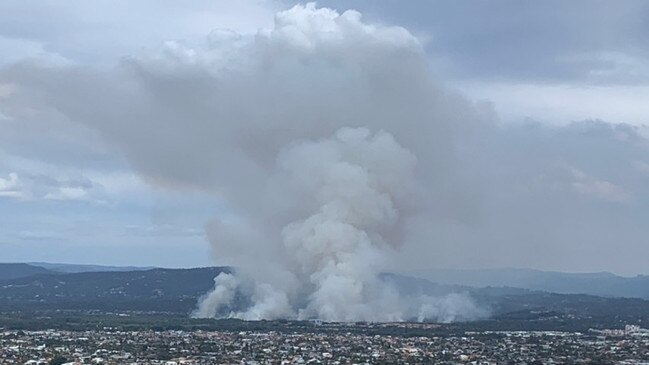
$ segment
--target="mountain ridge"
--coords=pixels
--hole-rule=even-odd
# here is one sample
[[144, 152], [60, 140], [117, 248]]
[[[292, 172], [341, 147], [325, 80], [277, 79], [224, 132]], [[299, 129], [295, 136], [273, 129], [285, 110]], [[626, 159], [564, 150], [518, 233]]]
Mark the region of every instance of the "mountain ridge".
[[9, 279], [16, 279], [24, 277], [27, 277], [39, 274], [54, 273], [53, 271], [47, 269], [40, 266], [33, 265], [26, 263], [0, 263], [0, 280]]
[[[488, 269], [458, 270], [454, 269], [424, 270], [397, 273], [398, 275], [425, 280], [430, 284], [422, 284], [430, 290], [434, 290], [430, 283], [436, 284], [438, 289], [443, 286], [453, 286], [465, 288], [481, 288], [494, 287], [515, 288], [561, 294], [579, 294], [609, 297], [636, 298], [649, 299], [649, 276], [639, 275], [632, 277], [619, 276], [608, 272], [586, 273], [569, 273], [528, 269], [505, 268], [507, 269]], [[114, 266], [33, 262], [31, 263], [0, 263], [0, 281], [8, 279], [17, 279], [42, 274], [60, 275], [71, 274], [81, 274], [89, 272], [104, 273], [134, 272], [161, 269], [153, 267]], [[397, 275], [386, 273], [381, 275]]]
[[649, 276], [639, 275], [632, 277], [624, 277], [607, 272], [585, 273], [570, 273], [529, 269], [522, 269], [509, 268], [505, 269], [484, 269], [464, 270], [450, 269], [409, 271], [402, 274], [429, 280], [440, 284], [469, 286], [478, 288], [503, 286], [542, 291], [561, 294], [582, 294], [609, 297], [640, 298], [649, 299]]
[[[125, 312], [170, 313], [188, 317], [196, 308], [199, 299], [214, 287], [214, 278], [222, 272], [233, 272], [231, 267], [206, 267], [187, 269], [157, 269], [132, 271], [68, 273], [43, 273], [19, 278], [0, 280], [0, 313], [26, 313], [47, 311], [117, 313]], [[556, 312], [568, 318], [604, 319], [618, 323], [634, 323], [638, 320], [649, 321], [649, 299], [610, 298], [579, 294], [561, 294], [500, 286], [479, 288], [432, 283], [428, 280], [395, 274], [383, 273], [380, 280], [391, 281], [403, 295], [422, 294], [439, 297], [452, 293], [465, 294], [494, 318], [542, 318]], [[245, 300], [234, 304], [233, 311], [245, 305]]]

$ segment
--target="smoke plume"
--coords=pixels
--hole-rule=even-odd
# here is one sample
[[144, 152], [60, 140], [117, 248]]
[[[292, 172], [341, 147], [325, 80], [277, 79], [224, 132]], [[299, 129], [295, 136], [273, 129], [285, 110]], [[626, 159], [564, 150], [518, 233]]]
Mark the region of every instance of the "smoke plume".
[[[436, 299], [423, 300], [419, 308], [413, 308], [413, 298], [401, 298], [396, 289], [379, 279], [378, 275], [395, 243], [384, 238], [393, 235], [409, 205], [408, 200], [416, 183], [414, 174], [416, 159], [412, 153], [398, 144], [389, 133], [382, 131], [372, 134], [367, 128], [341, 128], [330, 138], [314, 141], [298, 142], [280, 152], [272, 179], [282, 183], [274, 186], [289, 187], [291, 192], [287, 194], [270, 190], [265, 193], [275, 195], [282, 194], [284, 202], [290, 206], [304, 207], [307, 215], [289, 223], [281, 229], [281, 247], [274, 248], [275, 255], [251, 262], [241, 261], [238, 266], [240, 276], [249, 282], [245, 284], [232, 274], [221, 274], [215, 281], [215, 289], [204, 298], [196, 314], [203, 317], [210, 317], [218, 314], [250, 319], [295, 318], [318, 318], [331, 321], [396, 321], [414, 318], [451, 320], [455, 318], [444, 304]], [[250, 307], [242, 311], [223, 312], [234, 300], [236, 290], [241, 287], [244, 295], [253, 298]], [[239, 242], [218, 239], [218, 231], [213, 233], [212, 242], [230, 244]], [[271, 267], [275, 275], [269, 275], [258, 266]], [[246, 259], [249, 253], [242, 252]], [[262, 217], [269, 221], [273, 217]]]
[[[466, 296], [456, 295], [447, 298], [405, 297], [390, 283], [380, 280], [378, 274], [386, 267], [400, 242], [404, 220], [418, 209], [414, 197], [418, 191], [416, 155], [397, 141], [390, 131], [395, 130], [416, 150], [425, 146], [425, 133], [450, 135], [444, 123], [422, 123], [420, 118], [427, 118], [448, 108], [431, 109], [430, 101], [463, 103], [444, 93], [433, 99], [404, 98], [402, 93], [434, 96], [438, 91], [418, 78], [426, 74], [421, 48], [415, 38], [402, 28], [369, 26], [360, 22], [360, 14], [350, 11], [340, 14], [328, 9], [318, 9], [312, 4], [277, 14], [275, 30], [259, 34], [253, 45], [252, 67], [242, 71], [246, 78], [253, 74], [255, 81], [262, 74], [296, 103], [269, 107], [263, 111], [288, 108], [272, 119], [280, 125], [260, 125], [266, 135], [244, 130], [257, 144], [248, 146], [246, 152], [255, 155], [263, 148], [266, 175], [257, 191], [246, 190], [241, 214], [232, 221], [214, 221], [209, 226], [209, 237], [216, 255], [225, 255], [237, 268], [237, 274], [222, 274], [215, 279], [215, 289], [204, 297], [195, 314], [202, 317], [225, 316], [249, 319], [316, 318], [332, 321], [396, 321], [408, 319], [451, 320], [476, 316], [482, 312]], [[308, 81], [295, 80], [289, 85], [276, 74], [289, 66]], [[273, 55], [262, 64], [256, 64], [258, 51]], [[436, 146], [427, 145], [425, 162], [429, 163]], [[408, 125], [420, 130], [421, 135], [408, 130]], [[298, 91], [306, 91], [310, 97], [298, 96]], [[341, 99], [337, 92], [343, 90], [347, 99]], [[315, 91], [309, 85], [316, 76]]]
[[0, 76], [5, 82], [19, 85], [9, 101], [17, 109], [25, 99], [98, 130], [106, 140], [113, 141], [148, 182], [169, 189], [201, 190], [221, 199], [226, 211], [206, 225], [216, 263], [235, 266], [237, 272], [218, 276], [213, 290], [203, 298], [195, 314], [202, 317], [227, 316], [251, 319], [296, 318], [318, 318], [337, 321], [426, 319], [447, 321], [479, 315], [481, 311], [465, 296], [457, 294], [439, 298], [400, 293], [397, 287], [379, 278], [379, 273], [395, 269], [395, 256], [418, 234], [412, 232], [419, 219], [440, 221], [440, 217], [463, 217], [472, 204], [465, 196], [466, 171], [457, 169], [456, 161], [472, 150], [473, 136], [491, 124], [491, 109], [478, 106], [441, 86], [430, 76], [427, 59], [418, 40], [404, 28], [366, 24], [357, 11], [338, 12], [308, 4], [277, 13], [274, 28], [249, 36], [215, 30], [202, 45], [171, 41], [160, 50], [124, 60], [116, 69], [93, 69], [72, 65], [57, 66], [56, 71], [33, 64], [18, 64]]

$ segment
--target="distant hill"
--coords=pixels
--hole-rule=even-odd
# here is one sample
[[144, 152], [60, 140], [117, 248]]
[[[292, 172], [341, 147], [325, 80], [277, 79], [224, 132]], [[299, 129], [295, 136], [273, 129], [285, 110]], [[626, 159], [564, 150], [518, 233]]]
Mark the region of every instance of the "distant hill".
[[150, 270], [155, 268], [153, 267], [116, 266], [90, 265], [70, 264], [34, 262], [28, 263], [0, 263], [0, 280], [23, 278], [39, 274], [75, 273], [92, 272], [108, 272], [135, 271]]
[[49, 274], [53, 272], [45, 268], [38, 266], [22, 263], [0, 263], [0, 280], [4, 280], [15, 279], [40, 274]]
[[[185, 316], [195, 309], [199, 298], [213, 288], [215, 277], [222, 272], [232, 272], [230, 267], [208, 267], [191, 269], [159, 269], [131, 271], [67, 273], [46, 272], [17, 278], [0, 280], [0, 312], [58, 311], [62, 310], [111, 312], [130, 311], [175, 313]], [[477, 288], [466, 286], [434, 283], [425, 279], [385, 273], [381, 275], [382, 280], [394, 282], [401, 293], [408, 295], [417, 294], [440, 296], [450, 293], [466, 293], [479, 305], [496, 318], [512, 319], [529, 318], [542, 321], [548, 316], [555, 318], [554, 312], [574, 318], [607, 319], [608, 323], [634, 323], [639, 320], [649, 321], [649, 300], [599, 297], [590, 295], [558, 294], [508, 287], [493, 287]]]
[[[435, 270], [415, 271], [403, 273], [407, 277], [424, 279], [429, 281], [428, 289], [433, 291], [432, 282], [444, 286], [451, 286], [482, 288], [487, 287], [502, 287], [517, 288], [563, 294], [582, 294], [609, 297], [642, 298], [649, 299], [649, 276], [623, 277], [606, 272], [594, 273], [568, 273], [527, 269], [504, 269], [458, 270], [451, 269], [447, 270]], [[154, 267], [114, 266], [70, 264], [37, 262], [28, 263], [10, 263], [0, 264], [0, 280], [27, 277], [38, 274], [101, 272], [120, 272], [143, 271], [154, 269]], [[439, 285], [436, 290], [441, 290]]]
[[493, 318], [504, 319], [539, 319], [539, 317], [559, 315], [578, 320], [589, 319], [606, 319], [608, 323], [615, 323], [622, 325], [627, 322], [632, 323], [639, 320], [643, 322], [649, 321], [649, 300], [637, 298], [616, 298], [579, 294], [562, 294], [503, 286], [494, 287], [490, 286], [480, 288], [451, 284], [438, 284], [425, 279], [393, 274], [382, 274], [383, 279], [395, 283], [399, 289], [399, 293], [408, 294], [420, 293], [435, 296], [440, 296], [450, 293], [464, 293], [470, 296], [477, 305], [487, 310]]
[[42, 310], [49, 309], [74, 310], [127, 311], [149, 311], [187, 313], [194, 309], [198, 298], [213, 287], [215, 276], [224, 271], [231, 271], [226, 267], [211, 267], [207, 268], [183, 269], [158, 269], [131, 271], [67, 273], [45, 273], [8, 280], [0, 280], [0, 311]]
[[65, 273], [99, 272], [131, 271], [137, 271], [154, 269], [156, 267], [147, 267], [125, 266], [115, 266], [93, 265], [71, 264], [56, 263], [36, 262], [30, 262], [29, 265], [41, 267], [53, 271]]
[[624, 277], [605, 272], [597, 273], [569, 273], [523, 269], [489, 269], [485, 270], [433, 270], [408, 272], [408, 275], [423, 278], [440, 284], [469, 286], [474, 287], [503, 286], [565, 294], [583, 294], [608, 297], [642, 298], [649, 299], [649, 276]]

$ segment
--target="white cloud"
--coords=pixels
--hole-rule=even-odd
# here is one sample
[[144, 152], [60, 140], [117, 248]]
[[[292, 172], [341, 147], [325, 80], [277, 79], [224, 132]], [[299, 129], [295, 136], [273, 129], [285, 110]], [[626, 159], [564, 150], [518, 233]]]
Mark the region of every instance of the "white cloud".
[[[36, 159], [29, 159], [0, 152], [0, 197], [12, 198], [25, 201], [38, 201], [42, 200], [61, 201], [85, 201], [97, 204], [113, 204], [121, 200], [126, 199], [133, 201], [134, 199], [143, 200], [150, 194], [150, 189], [138, 176], [131, 172], [120, 170], [95, 170], [83, 167], [66, 167]], [[6, 175], [2, 176], [3, 171]]]
[[173, 238], [189, 238], [194, 237], [202, 239], [206, 239], [206, 234], [204, 229], [202, 226], [194, 227], [190, 227], [167, 223], [166, 224], [144, 225], [146, 226], [136, 225], [127, 225], [124, 229], [123, 235], [129, 237], [154, 237], [166, 239]]
[[161, 2], [145, 0], [135, 3], [125, 0], [88, 2], [76, 0], [64, 2], [54, 1], [20, 1], [11, 0], [0, 3], [0, 49], [11, 51], [2, 62], [17, 60], [22, 56], [54, 55], [76, 62], [91, 62], [95, 64], [109, 64], [125, 55], [140, 52], [143, 48], [154, 47], [168, 40], [192, 38], [209, 33], [212, 29], [230, 29], [243, 33], [255, 33], [258, 28], [272, 25], [273, 2], [261, 0], [243, 0], [234, 2], [219, 0], [203, 0], [188, 2], [166, 1]]
[[632, 86], [628, 85], [616, 85], [582, 86], [567, 84], [510, 83], [482, 81], [457, 83], [460, 89], [472, 98], [489, 100], [493, 102], [496, 109], [502, 119], [508, 122], [520, 122], [530, 118], [544, 123], [558, 125], [566, 125], [572, 122], [588, 119], [596, 119], [640, 125], [649, 125], [649, 104], [645, 102], [649, 97], [649, 86], [641, 85]]
[[5, 178], [0, 177], [0, 196], [18, 198], [22, 198], [23, 196], [20, 190], [19, 183], [18, 175], [12, 172]]
[[7, 178], [0, 178], [0, 197], [16, 198], [22, 200], [83, 200], [88, 199], [90, 193], [94, 188], [92, 182], [83, 179], [71, 180], [59, 180], [43, 175], [20, 175], [15, 172], [10, 172]]
[[582, 171], [575, 168], [570, 168], [570, 172], [574, 179], [570, 184], [572, 188], [580, 194], [589, 195], [599, 199], [611, 202], [625, 202], [630, 198], [628, 193], [623, 188], [608, 181], [598, 179], [585, 173]]

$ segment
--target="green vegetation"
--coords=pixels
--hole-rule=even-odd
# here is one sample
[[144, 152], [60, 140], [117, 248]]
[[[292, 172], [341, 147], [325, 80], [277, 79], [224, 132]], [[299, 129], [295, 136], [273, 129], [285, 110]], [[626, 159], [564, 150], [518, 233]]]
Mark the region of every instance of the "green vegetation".
[[[90, 272], [67, 274], [36, 274], [32, 276], [0, 281], [0, 327], [22, 329], [117, 330], [190, 330], [321, 331], [330, 330], [327, 325], [315, 327], [311, 322], [289, 321], [268, 321], [248, 322], [237, 320], [194, 319], [189, 317], [200, 297], [214, 287], [213, 277], [230, 268], [200, 268], [196, 269], [159, 269], [119, 272]], [[649, 301], [640, 299], [618, 298], [546, 293], [513, 288], [487, 288], [449, 287], [393, 275], [389, 280], [399, 280], [399, 288], [410, 286], [410, 290], [439, 296], [448, 290], [466, 292], [482, 307], [489, 311], [491, 319], [440, 326], [434, 331], [415, 326], [391, 326], [377, 325], [349, 326], [349, 332], [363, 331], [378, 334], [393, 334], [404, 336], [456, 333], [467, 331], [526, 330], [586, 331], [590, 328], [621, 328], [624, 324], [649, 323]], [[241, 301], [234, 306], [244, 306]]]

